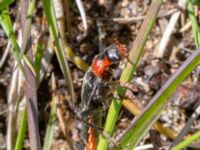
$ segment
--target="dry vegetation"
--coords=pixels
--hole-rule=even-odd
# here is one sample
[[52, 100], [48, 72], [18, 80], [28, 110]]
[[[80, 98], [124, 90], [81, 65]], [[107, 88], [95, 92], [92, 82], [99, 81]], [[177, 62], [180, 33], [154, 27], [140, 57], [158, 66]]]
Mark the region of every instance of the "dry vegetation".
[[[92, 62], [93, 57], [109, 45], [116, 39], [127, 46], [130, 50], [141, 26], [150, 5], [152, 1], [148, 0], [141, 1], [137, 0], [120, 0], [122, 1], [112, 0], [82, 1], [86, 17], [87, 31], [83, 24], [84, 17], [82, 17], [75, 1], [63, 0], [54, 2], [56, 14], [57, 12], [57, 24], [62, 45], [62, 49], [68, 62], [72, 79], [75, 98], [73, 102], [76, 107], [80, 108], [82, 82], [85, 72]], [[126, 95], [116, 126], [113, 139], [117, 140], [130, 125], [135, 116], [141, 112], [166, 81], [170, 78], [181, 65], [193, 52], [196, 48], [192, 26], [184, 0], [172, 0], [163, 2], [153, 28], [150, 33], [147, 40], [138, 66], [130, 82], [136, 86], [137, 90], [133, 92], [131, 89], [127, 90]], [[83, 149], [87, 141], [81, 140], [82, 128], [80, 127], [82, 123], [71, 110], [69, 105], [71, 100], [69, 85], [66, 81], [59, 64], [58, 58], [55, 53], [55, 46], [50, 37], [48, 24], [44, 12], [42, 2], [36, 2], [36, 5], [31, 25], [31, 43], [32, 51], [28, 52], [29, 57], [33, 54], [33, 60], [36, 61], [36, 54], [40, 54], [42, 59], [36, 65], [36, 75], [35, 80], [30, 80], [28, 75], [28, 81], [37, 83], [37, 100], [40, 143], [43, 146], [51, 109], [56, 105], [56, 119], [51, 120], [53, 138], [51, 146], [51, 150], [70, 149]], [[0, 134], [0, 149], [6, 149], [10, 150], [14, 149], [16, 140], [21, 122], [24, 108], [26, 105], [26, 100], [25, 96], [27, 93], [24, 89], [36, 87], [28, 87], [27, 82], [16, 63], [8, 38], [3, 29], [4, 28], [0, 28]], [[200, 88], [199, 84], [200, 80], [200, 68], [198, 65], [192, 72], [178, 87], [170, 99], [157, 122], [139, 143], [137, 148], [142, 150], [147, 149], [168, 149], [177, 135], [187, 123], [192, 114], [200, 104]], [[22, 32], [23, 22], [22, 11], [24, 9], [21, 1], [16, 1], [9, 6], [9, 10], [15, 31], [19, 44], [23, 43]], [[200, 121], [197, 117], [189, 126], [187, 136], [192, 135], [200, 129]], [[31, 149], [30, 139], [27, 131], [24, 139], [23, 146], [24, 149]], [[200, 143], [198, 140], [186, 148], [188, 149], [200, 149]], [[120, 74], [127, 60], [121, 62], [116, 74]], [[196, 4], [194, 7], [198, 22], [200, 14], [199, 8]], [[104, 126], [106, 115], [108, 110], [102, 112], [102, 126]], [[37, 49], [39, 44], [41, 44], [40, 50]], [[24, 72], [27, 73], [26, 67]]]

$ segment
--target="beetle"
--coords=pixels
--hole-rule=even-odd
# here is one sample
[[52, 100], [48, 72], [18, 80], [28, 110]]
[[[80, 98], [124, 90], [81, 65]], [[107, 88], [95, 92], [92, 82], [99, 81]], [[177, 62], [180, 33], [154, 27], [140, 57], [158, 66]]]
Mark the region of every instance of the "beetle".
[[[112, 92], [110, 92], [110, 82], [112, 81], [113, 77], [112, 71], [118, 67], [119, 63], [122, 59], [127, 57], [127, 49], [125, 45], [121, 44], [116, 40], [115, 40], [113, 44], [112, 44], [106, 48], [100, 53], [93, 58], [92, 64], [87, 71], [84, 76], [83, 81], [81, 93], [81, 105], [80, 115], [82, 116], [82, 120], [84, 120], [84, 123], [88, 118], [88, 123], [93, 124], [94, 124], [94, 118], [92, 118], [95, 110], [100, 107], [106, 108], [108, 102], [106, 101], [112, 96]], [[95, 150], [96, 146], [96, 141], [94, 132], [94, 128], [85, 124], [82, 124], [82, 139], [85, 144], [85, 146], [87, 150]], [[93, 120], [92, 122], [90, 121]]]
[[109, 97], [108, 86], [109, 88], [109, 83], [112, 79], [113, 76], [111, 71], [117, 67], [118, 67], [120, 60], [127, 57], [127, 49], [125, 45], [121, 44], [116, 40], [115, 39], [114, 44], [112, 44], [106, 48], [100, 53], [93, 58], [92, 64], [89, 68], [85, 74], [83, 81], [81, 93], [81, 113], [83, 116], [88, 114], [91, 110], [100, 106], [105, 106], [105, 102], [104, 100], [108, 95]]

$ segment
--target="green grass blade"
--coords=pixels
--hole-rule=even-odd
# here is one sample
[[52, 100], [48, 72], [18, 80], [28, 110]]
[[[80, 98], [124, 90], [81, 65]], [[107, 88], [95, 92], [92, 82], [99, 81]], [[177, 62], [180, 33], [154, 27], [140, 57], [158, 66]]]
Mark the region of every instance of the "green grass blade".
[[137, 145], [139, 141], [146, 132], [147, 132], [151, 125], [153, 125], [159, 116], [164, 107], [167, 102], [167, 100], [169, 97], [180, 83], [184, 80], [199, 63], [200, 59], [200, 49], [197, 49], [181, 66], [171, 77], [156, 94], [148, 105], [145, 109], [137, 118], [134, 122], [130, 129], [126, 132], [128, 134], [124, 134], [120, 140], [120, 144], [124, 149], [131, 141], [130, 149], [132, 149]]
[[[10, 42], [12, 47], [12, 53], [14, 54], [15, 60], [16, 60], [18, 65], [19, 65], [20, 69], [25, 77], [26, 79], [24, 68], [20, 60], [19, 59], [20, 48], [17, 42], [14, 32], [10, 16], [9, 15], [8, 9], [5, 9], [0, 11], [0, 23], [6, 34], [9, 39]], [[29, 59], [26, 59], [24, 60], [31, 70], [34, 75], [36, 74], [34, 69], [33, 68], [32, 64], [30, 63]], [[25, 58], [27, 57], [23, 55], [23, 58]]]
[[18, 44], [16, 40], [13, 28], [10, 16], [9, 15], [8, 9], [7, 8], [5, 9], [0, 11], [0, 23], [6, 34], [9, 39], [10, 42], [12, 47], [12, 51], [19, 66], [21, 71], [22, 71], [23, 75], [25, 75], [25, 73], [23, 65], [22, 65], [21, 61], [18, 60], [19, 56], [20, 49]]
[[29, 68], [33, 74], [34, 76], [35, 77], [36, 77], [36, 73], [35, 69], [33, 65], [29, 59], [26, 55], [23, 55], [23, 59], [26, 63], [26, 64]]
[[71, 48], [66, 44], [64, 44], [65, 49], [66, 53], [66, 55], [79, 69], [85, 72], [87, 71], [89, 67], [87, 63], [80, 57], [76, 55], [74, 51], [71, 49], [73, 48]]
[[40, 76], [39, 73], [41, 66], [42, 62], [41, 62], [43, 57], [43, 53], [44, 54], [42, 41], [39, 40], [38, 43], [36, 50], [35, 57], [34, 66], [36, 74], [37, 80], [37, 83], [40, 77], [38, 76]]
[[194, 8], [193, 8], [194, 6], [192, 1], [191, 0], [187, 0], [187, 8], [189, 16], [189, 18], [192, 24], [192, 29], [194, 37], [195, 43], [195, 44], [198, 48], [200, 45], [200, 38], [199, 25], [196, 17], [194, 12]]
[[46, 0], [42, 0], [43, 4], [43, 6], [47, 20], [49, 27], [49, 31], [50, 29], [51, 36], [56, 47], [56, 54], [59, 61], [59, 63], [65, 78], [68, 85], [69, 90], [71, 95], [72, 100], [74, 100], [74, 92], [72, 80], [68, 63], [66, 60], [61, 41], [59, 37], [58, 30], [57, 26], [56, 21], [55, 13], [52, 6], [52, 1]]
[[[65, 51], [66, 57], [76, 65], [76, 67], [77, 67], [83, 71], [86, 72], [89, 66], [87, 64], [82, 58], [77, 55], [76, 54], [72, 48], [69, 45], [67, 41], [66, 34], [62, 31], [66, 31], [66, 27], [65, 18], [64, 20], [65, 16], [64, 13], [60, 13], [61, 10], [62, 12], [66, 11], [66, 15], [69, 17], [70, 10], [68, 5], [72, 4], [70, 3], [72, 2], [67, 1], [66, 8], [64, 8], [63, 3], [62, 5], [61, 1], [53, 1], [55, 13], [57, 18], [56, 19], [57, 21], [58, 31], [60, 35], [60, 39], [62, 40], [62, 44]], [[67, 28], [71, 27], [70, 26], [70, 21], [67, 21]], [[83, 22], [87, 23], [86, 22], [86, 17], [84, 18], [82, 17]], [[83, 9], [82, 3], [80, 4], [82, 8], [80, 9]], [[71, 29], [67, 29], [68, 31]], [[85, 13], [84, 11], [83, 13]], [[67, 10], [64, 10], [65, 9]], [[80, 12], [81, 14], [81, 11]]]
[[[158, 12], [163, 1], [161, 0], [153, 0], [149, 8], [149, 10], [147, 13], [146, 19], [144, 21], [133, 44], [132, 48], [129, 54], [129, 61], [131, 61], [131, 63], [128, 63], [123, 71], [121, 76], [120, 81], [128, 82], [131, 79], [137, 65], [142, 54], [144, 46], [146, 42], [148, 36], [151, 30], [152, 29], [158, 14]], [[115, 124], [117, 120], [120, 109], [121, 109], [122, 101], [120, 100], [113, 99], [107, 115], [106, 122], [104, 130], [111, 135], [112, 135], [115, 127]], [[97, 149], [100, 150], [106, 150], [108, 147], [109, 142], [108, 141], [104, 136], [101, 136], [98, 145]], [[117, 90], [118, 95], [122, 96], [125, 94], [126, 90], [125, 88], [119, 87]]]
[[0, 0], [0, 10], [4, 9], [14, 1], [15, 0]]
[[[27, 117], [26, 108], [23, 112], [22, 122], [20, 128], [19, 132], [18, 133], [17, 141], [15, 146], [15, 150], [19, 150], [22, 149], [24, 138], [27, 128]], [[35, 58], [35, 62], [34, 66], [36, 71], [37, 71], [37, 69], [39, 74], [40, 65], [43, 52], [42, 49], [42, 45], [41, 41], [38, 43], [37, 50]], [[23, 58], [25, 59], [29, 59], [26, 56], [27, 55], [24, 55], [22, 56], [27, 58]], [[35, 76], [38, 77], [38, 76], [39, 75]]]
[[22, 114], [23, 112], [22, 116], [22, 120], [18, 134], [16, 143], [15, 148], [15, 150], [22, 150], [23, 146], [23, 143], [24, 139], [27, 129], [27, 114], [26, 109], [25, 107], [23, 111]]
[[0, 13], [0, 23], [5, 32], [8, 37], [12, 47], [13, 52], [16, 58], [18, 58], [19, 53], [20, 49], [16, 40], [14, 32], [12, 26], [11, 20], [9, 14], [8, 9], [3, 9], [5, 10], [1, 10]]
[[180, 143], [176, 146], [171, 149], [173, 150], [180, 150], [186, 148], [188, 145], [193, 144], [191, 143], [199, 139], [200, 139], [200, 130], [191, 136], [187, 138], [182, 142]]
[[200, 35], [198, 22], [196, 17], [194, 13], [194, 8], [193, 8], [194, 6], [192, 1], [190, 0], [188, 0], [187, 3], [187, 7], [190, 20], [192, 23], [192, 32], [194, 36], [195, 44], [198, 48], [200, 45]]
[[[188, 0], [187, 3], [187, 8], [189, 15], [190, 22], [191, 20], [193, 34], [196, 46], [197, 47], [199, 47], [200, 45], [200, 35], [198, 22], [194, 12], [194, 3], [190, 0]], [[170, 149], [179, 143], [182, 139], [188, 132], [189, 129], [191, 125], [194, 121], [195, 119], [196, 121], [196, 116], [197, 118], [199, 114], [198, 109], [200, 108], [197, 108], [193, 113], [186, 123], [184, 127], [180, 132], [178, 136], [176, 138], [172, 143], [170, 147]]]
[[50, 115], [50, 119], [49, 119], [45, 135], [45, 139], [44, 143], [43, 150], [50, 150], [51, 145], [53, 140], [53, 136], [55, 124], [56, 116], [56, 106], [55, 102], [56, 101], [52, 102]]

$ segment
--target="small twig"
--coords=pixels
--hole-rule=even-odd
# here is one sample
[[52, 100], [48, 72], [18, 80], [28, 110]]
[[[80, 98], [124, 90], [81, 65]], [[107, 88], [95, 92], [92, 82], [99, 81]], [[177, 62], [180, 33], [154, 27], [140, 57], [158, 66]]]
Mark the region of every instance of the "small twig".
[[88, 29], [87, 25], [87, 21], [85, 11], [82, 3], [81, 0], [76, 0], [76, 3], [80, 12], [83, 23], [83, 24], [85, 31], [86, 33], [87, 31], [87, 27]]
[[102, 23], [101, 22], [97, 20], [98, 33], [99, 45], [98, 43], [99, 47], [99, 51], [102, 51], [100, 50], [104, 49], [103, 44], [103, 39], [105, 34], [103, 33], [102, 28]]
[[7, 46], [3, 55], [0, 60], [0, 68], [2, 68], [4, 64], [9, 53], [10, 46], [10, 42], [8, 42]]
[[191, 24], [193, 23], [190, 22], [188, 22], [178, 31], [182, 33], [185, 32], [191, 28]]
[[[124, 24], [138, 22], [138, 21], [142, 21], [145, 17], [146, 16], [139, 16], [137, 17], [122, 18], [113, 18], [113, 21], [116, 22]], [[171, 9], [173, 10], [170, 10], [166, 13], [164, 14], [160, 14], [158, 15], [158, 19], [162, 19], [163, 18], [171, 15], [177, 12], [179, 10], [175, 9]]]
[[136, 150], [148, 150], [154, 147], [153, 146], [152, 144], [145, 144], [147, 145], [138, 146], [135, 148], [133, 149]]
[[3, 115], [8, 112], [8, 109], [6, 107], [5, 109], [0, 111], [0, 115]]
[[[170, 40], [170, 38], [172, 34], [175, 27], [176, 23], [178, 20], [180, 16], [181, 12], [179, 11], [175, 13], [171, 16], [171, 17], [167, 27], [166, 28], [165, 32], [164, 33], [160, 43], [159, 46], [158, 50], [156, 51], [155, 52], [156, 57], [161, 57], [161, 58], [163, 57], [167, 46]], [[185, 1], [183, 0], [179, 0], [179, 5], [180, 7], [184, 7], [185, 5]]]

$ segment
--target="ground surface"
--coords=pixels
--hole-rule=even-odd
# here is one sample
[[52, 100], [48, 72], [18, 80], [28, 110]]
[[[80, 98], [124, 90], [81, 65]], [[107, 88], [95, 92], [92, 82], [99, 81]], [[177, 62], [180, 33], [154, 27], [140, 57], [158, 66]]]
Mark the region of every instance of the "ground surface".
[[[84, 59], [90, 65], [94, 56], [100, 52], [106, 47], [113, 42], [115, 38], [125, 45], [130, 49], [146, 13], [151, 1], [147, 0], [143, 1], [129, 1], [125, 0], [121, 1], [108, 0], [108, 1], [101, 0], [97, 1], [83, 1], [83, 3], [87, 17], [88, 30], [85, 35], [82, 21], [79, 12], [73, 2], [70, 8], [70, 17], [65, 20], [69, 19], [67, 28], [64, 32], [68, 42], [77, 55]], [[131, 82], [138, 86], [138, 92], [128, 91], [128, 95], [134, 97], [138, 103], [142, 107], [146, 105], [163, 84], [192, 52], [195, 48], [191, 26], [188, 26], [188, 17], [186, 12], [182, 11], [174, 27], [168, 43], [164, 50], [164, 54], [162, 55], [160, 44], [165, 30], [172, 16], [178, 11], [177, 1], [166, 1], [162, 7], [155, 25], [149, 37], [144, 49], [144, 53], [136, 72]], [[54, 141], [52, 145], [52, 149], [67, 149], [71, 142], [75, 141], [79, 141], [79, 130], [77, 126], [78, 122], [73, 114], [67, 111], [69, 95], [67, 91], [67, 85], [60, 70], [58, 60], [54, 54], [49, 65], [49, 69], [41, 83], [38, 90], [38, 101], [41, 142], [43, 142], [47, 123], [49, 116], [50, 106], [52, 99], [51, 77], [54, 73], [56, 80], [56, 92], [59, 98], [59, 109], [65, 125], [67, 124], [67, 129], [63, 129], [62, 123], [57, 118], [56, 123]], [[171, 102], [163, 112], [160, 121], [163, 125], [172, 129], [177, 132], [181, 130], [191, 113], [199, 103], [199, 67], [197, 67], [187, 79], [182, 84], [171, 98]], [[12, 54], [10, 52], [0, 70], [0, 149], [6, 149], [6, 136], [8, 109], [8, 99], [14, 63]], [[76, 99], [76, 106], [79, 107], [82, 82], [85, 73], [79, 69], [71, 62], [69, 62], [73, 81]], [[117, 137], [127, 128], [134, 117], [130, 112], [123, 108], [117, 125], [119, 129], [115, 136]], [[2, 29], [0, 29], [0, 57], [4, 54], [6, 46], [8, 42]], [[42, 13], [41, 4], [37, 3], [37, 10], [33, 25], [37, 35], [39, 26], [38, 23]], [[17, 21], [18, 1], [10, 6], [13, 22]], [[158, 135], [162, 147], [165, 143], [169, 143], [170, 139], [165, 135], [159, 135]], [[143, 141], [142, 139], [141, 145], [152, 144], [151, 136], [147, 135]], [[200, 126], [198, 119], [191, 128], [191, 133], [198, 130]], [[28, 137], [25, 143], [25, 149], [29, 149]], [[124, 61], [120, 67], [123, 68]], [[63, 135], [64, 131], [68, 135]]]

